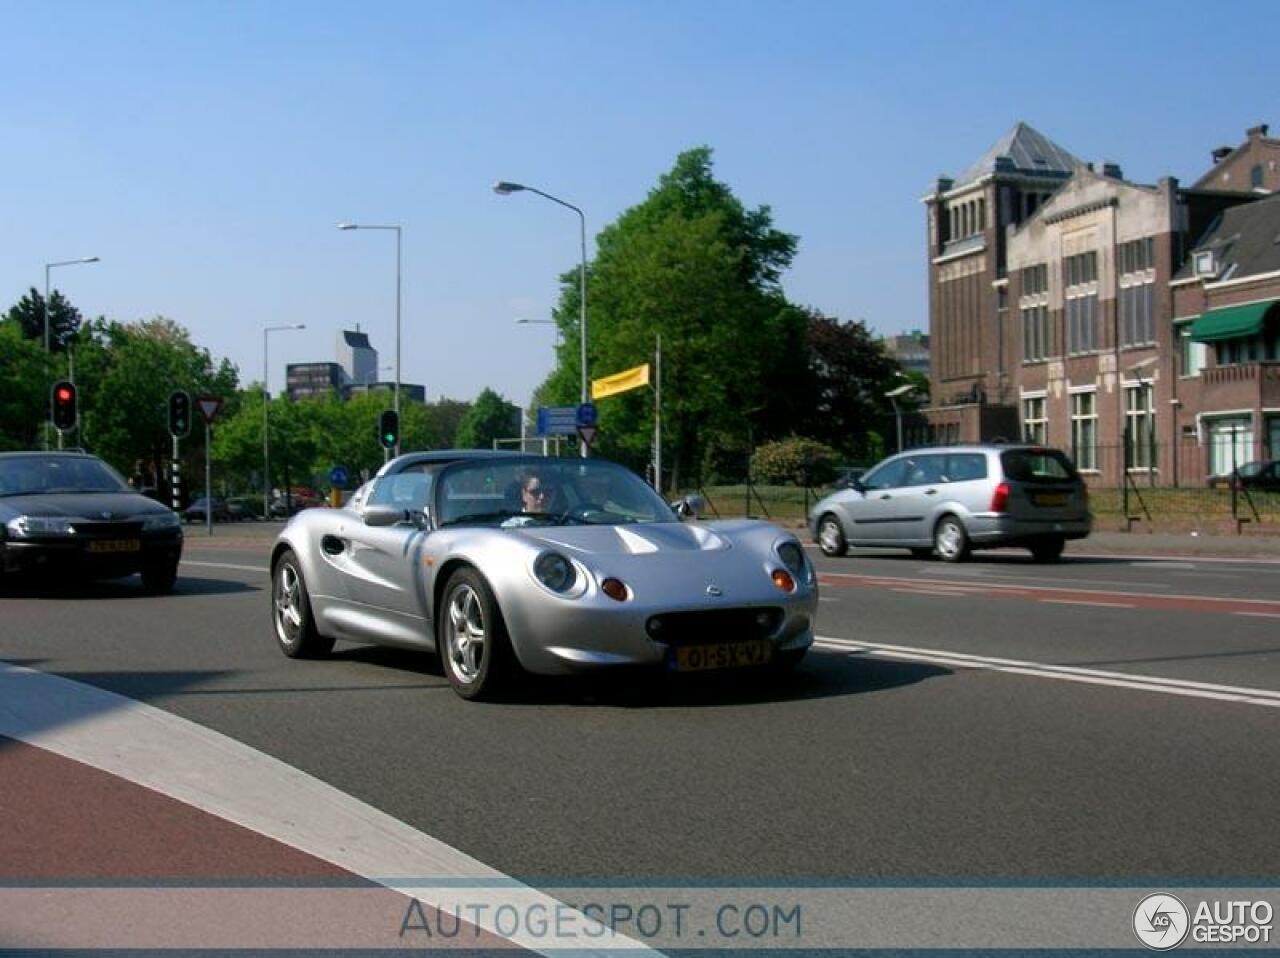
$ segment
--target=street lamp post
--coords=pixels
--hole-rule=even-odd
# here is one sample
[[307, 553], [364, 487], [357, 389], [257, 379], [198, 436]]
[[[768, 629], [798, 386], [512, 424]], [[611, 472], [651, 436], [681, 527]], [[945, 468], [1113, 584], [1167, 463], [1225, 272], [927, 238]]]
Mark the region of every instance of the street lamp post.
[[[91, 256], [76, 259], [49, 263], [45, 264], [45, 279], [43, 309], [44, 349], [47, 361], [50, 354], [49, 301], [50, 293], [50, 272], [52, 268], [74, 265], [86, 264], [99, 262], [101, 257]], [[47, 422], [50, 417], [47, 416], [44, 432], [44, 448], [48, 450], [48, 427]], [[59, 448], [61, 448], [62, 438], [61, 432], [59, 432]]]
[[264, 368], [263, 391], [264, 395], [263, 428], [264, 472], [263, 483], [264, 521], [270, 519], [270, 490], [268, 413], [270, 397], [269, 389], [268, 336], [269, 332], [305, 329], [305, 324], [288, 324], [265, 327], [263, 331], [264, 343]]
[[[374, 225], [347, 223], [339, 223], [337, 229], [345, 231], [361, 229], [366, 230], [375, 230], [394, 231], [396, 235], [396, 295], [395, 328], [395, 389], [393, 399], [393, 407], [399, 420], [401, 381], [401, 275], [402, 253], [402, 227], [398, 225]], [[394, 453], [397, 457], [400, 453], [400, 441], [398, 433]]]
[[913, 384], [909, 383], [887, 391], [884, 395], [889, 398], [895, 413], [897, 430], [897, 452], [902, 452], [904, 444], [902, 410], [898, 400], [915, 389]]
[[[580, 361], [581, 369], [580, 402], [585, 405], [590, 399], [588, 384], [587, 343], [588, 335], [586, 296], [586, 271], [587, 267], [585, 229], [585, 216], [580, 208], [561, 199], [531, 186], [505, 181], [499, 181], [493, 185], [494, 192], [503, 195], [524, 191], [534, 193], [575, 212], [580, 220], [580, 237], [581, 249], [580, 272]], [[581, 446], [582, 457], [588, 456], [588, 445], [584, 442]]]

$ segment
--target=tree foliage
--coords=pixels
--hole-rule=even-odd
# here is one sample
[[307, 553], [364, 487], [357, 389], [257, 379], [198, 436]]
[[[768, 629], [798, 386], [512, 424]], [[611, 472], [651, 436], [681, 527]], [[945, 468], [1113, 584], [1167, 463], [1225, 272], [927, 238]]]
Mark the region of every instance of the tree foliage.
[[[64, 351], [68, 343], [75, 338], [82, 325], [82, 314], [56, 289], [51, 292], [48, 302], [49, 342], [50, 350], [56, 352]], [[45, 319], [45, 299], [33, 286], [27, 294], [5, 314], [4, 320], [17, 324], [26, 338], [38, 341], [43, 347]]]
[[835, 450], [824, 444], [808, 438], [791, 436], [785, 439], [764, 444], [756, 449], [753, 456], [753, 473], [756, 480], [763, 483], [811, 486], [825, 484], [834, 476], [837, 454]]
[[460, 423], [455, 441], [458, 448], [492, 448], [493, 440], [512, 437], [514, 431], [518, 433], [518, 423], [519, 409], [487, 386], [480, 394]]
[[[786, 368], [795, 368], [795, 356], [804, 337], [805, 317], [784, 301], [779, 280], [795, 253], [796, 237], [774, 229], [767, 205], [750, 211], [712, 174], [711, 149], [702, 147], [682, 153], [645, 200], [602, 231], [588, 279], [588, 366], [596, 379], [651, 360], [661, 334], [664, 453], [675, 486], [697, 472], [705, 444], [717, 433], [744, 434], [753, 416], [766, 423], [766, 412], [786, 397], [768, 393]], [[636, 390], [600, 400], [600, 451], [640, 470], [651, 454], [653, 392]], [[556, 405], [577, 403], [580, 377], [577, 276], [575, 271], [562, 275], [562, 294], [554, 316], [562, 332], [557, 368], [538, 391], [540, 401]]]

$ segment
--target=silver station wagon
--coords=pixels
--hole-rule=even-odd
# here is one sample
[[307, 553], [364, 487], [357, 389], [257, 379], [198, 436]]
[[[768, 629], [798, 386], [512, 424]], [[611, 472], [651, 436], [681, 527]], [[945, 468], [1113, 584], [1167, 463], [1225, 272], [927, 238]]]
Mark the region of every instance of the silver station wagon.
[[1058, 450], [1030, 445], [986, 444], [915, 449], [886, 459], [867, 474], [818, 502], [809, 514], [809, 530], [825, 555], [844, 555], [849, 546], [904, 547], [922, 559], [934, 554], [947, 561], [962, 561], [975, 549], [1011, 546], [1028, 548], [1038, 561], [1054, 561], [1062, 554], [1066, 540], [1086, 538], [1091, 528], [1087, 488], [1069, 458]]

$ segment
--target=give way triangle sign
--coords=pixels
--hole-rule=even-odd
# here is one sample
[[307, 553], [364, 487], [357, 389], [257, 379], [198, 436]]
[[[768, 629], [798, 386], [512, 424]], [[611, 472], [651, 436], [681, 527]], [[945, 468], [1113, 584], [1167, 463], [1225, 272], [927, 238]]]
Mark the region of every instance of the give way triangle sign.
[[223, 403], [222, 397], [212, 396], [201, 396], [196, 398], [196, 404], [200, 413], [207, 424], [211, 423], [218, 413]]

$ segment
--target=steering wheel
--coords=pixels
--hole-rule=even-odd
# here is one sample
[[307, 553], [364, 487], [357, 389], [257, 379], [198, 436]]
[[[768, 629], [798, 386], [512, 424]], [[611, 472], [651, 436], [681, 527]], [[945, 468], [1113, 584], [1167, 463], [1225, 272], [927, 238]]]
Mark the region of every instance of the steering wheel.
[[580, 503], [565, 510], [561, 515], [559, 521], [571, 520], [585, 524], [591, 524], [591, 514], [608, 513], [601, 505], [593, 503]]

